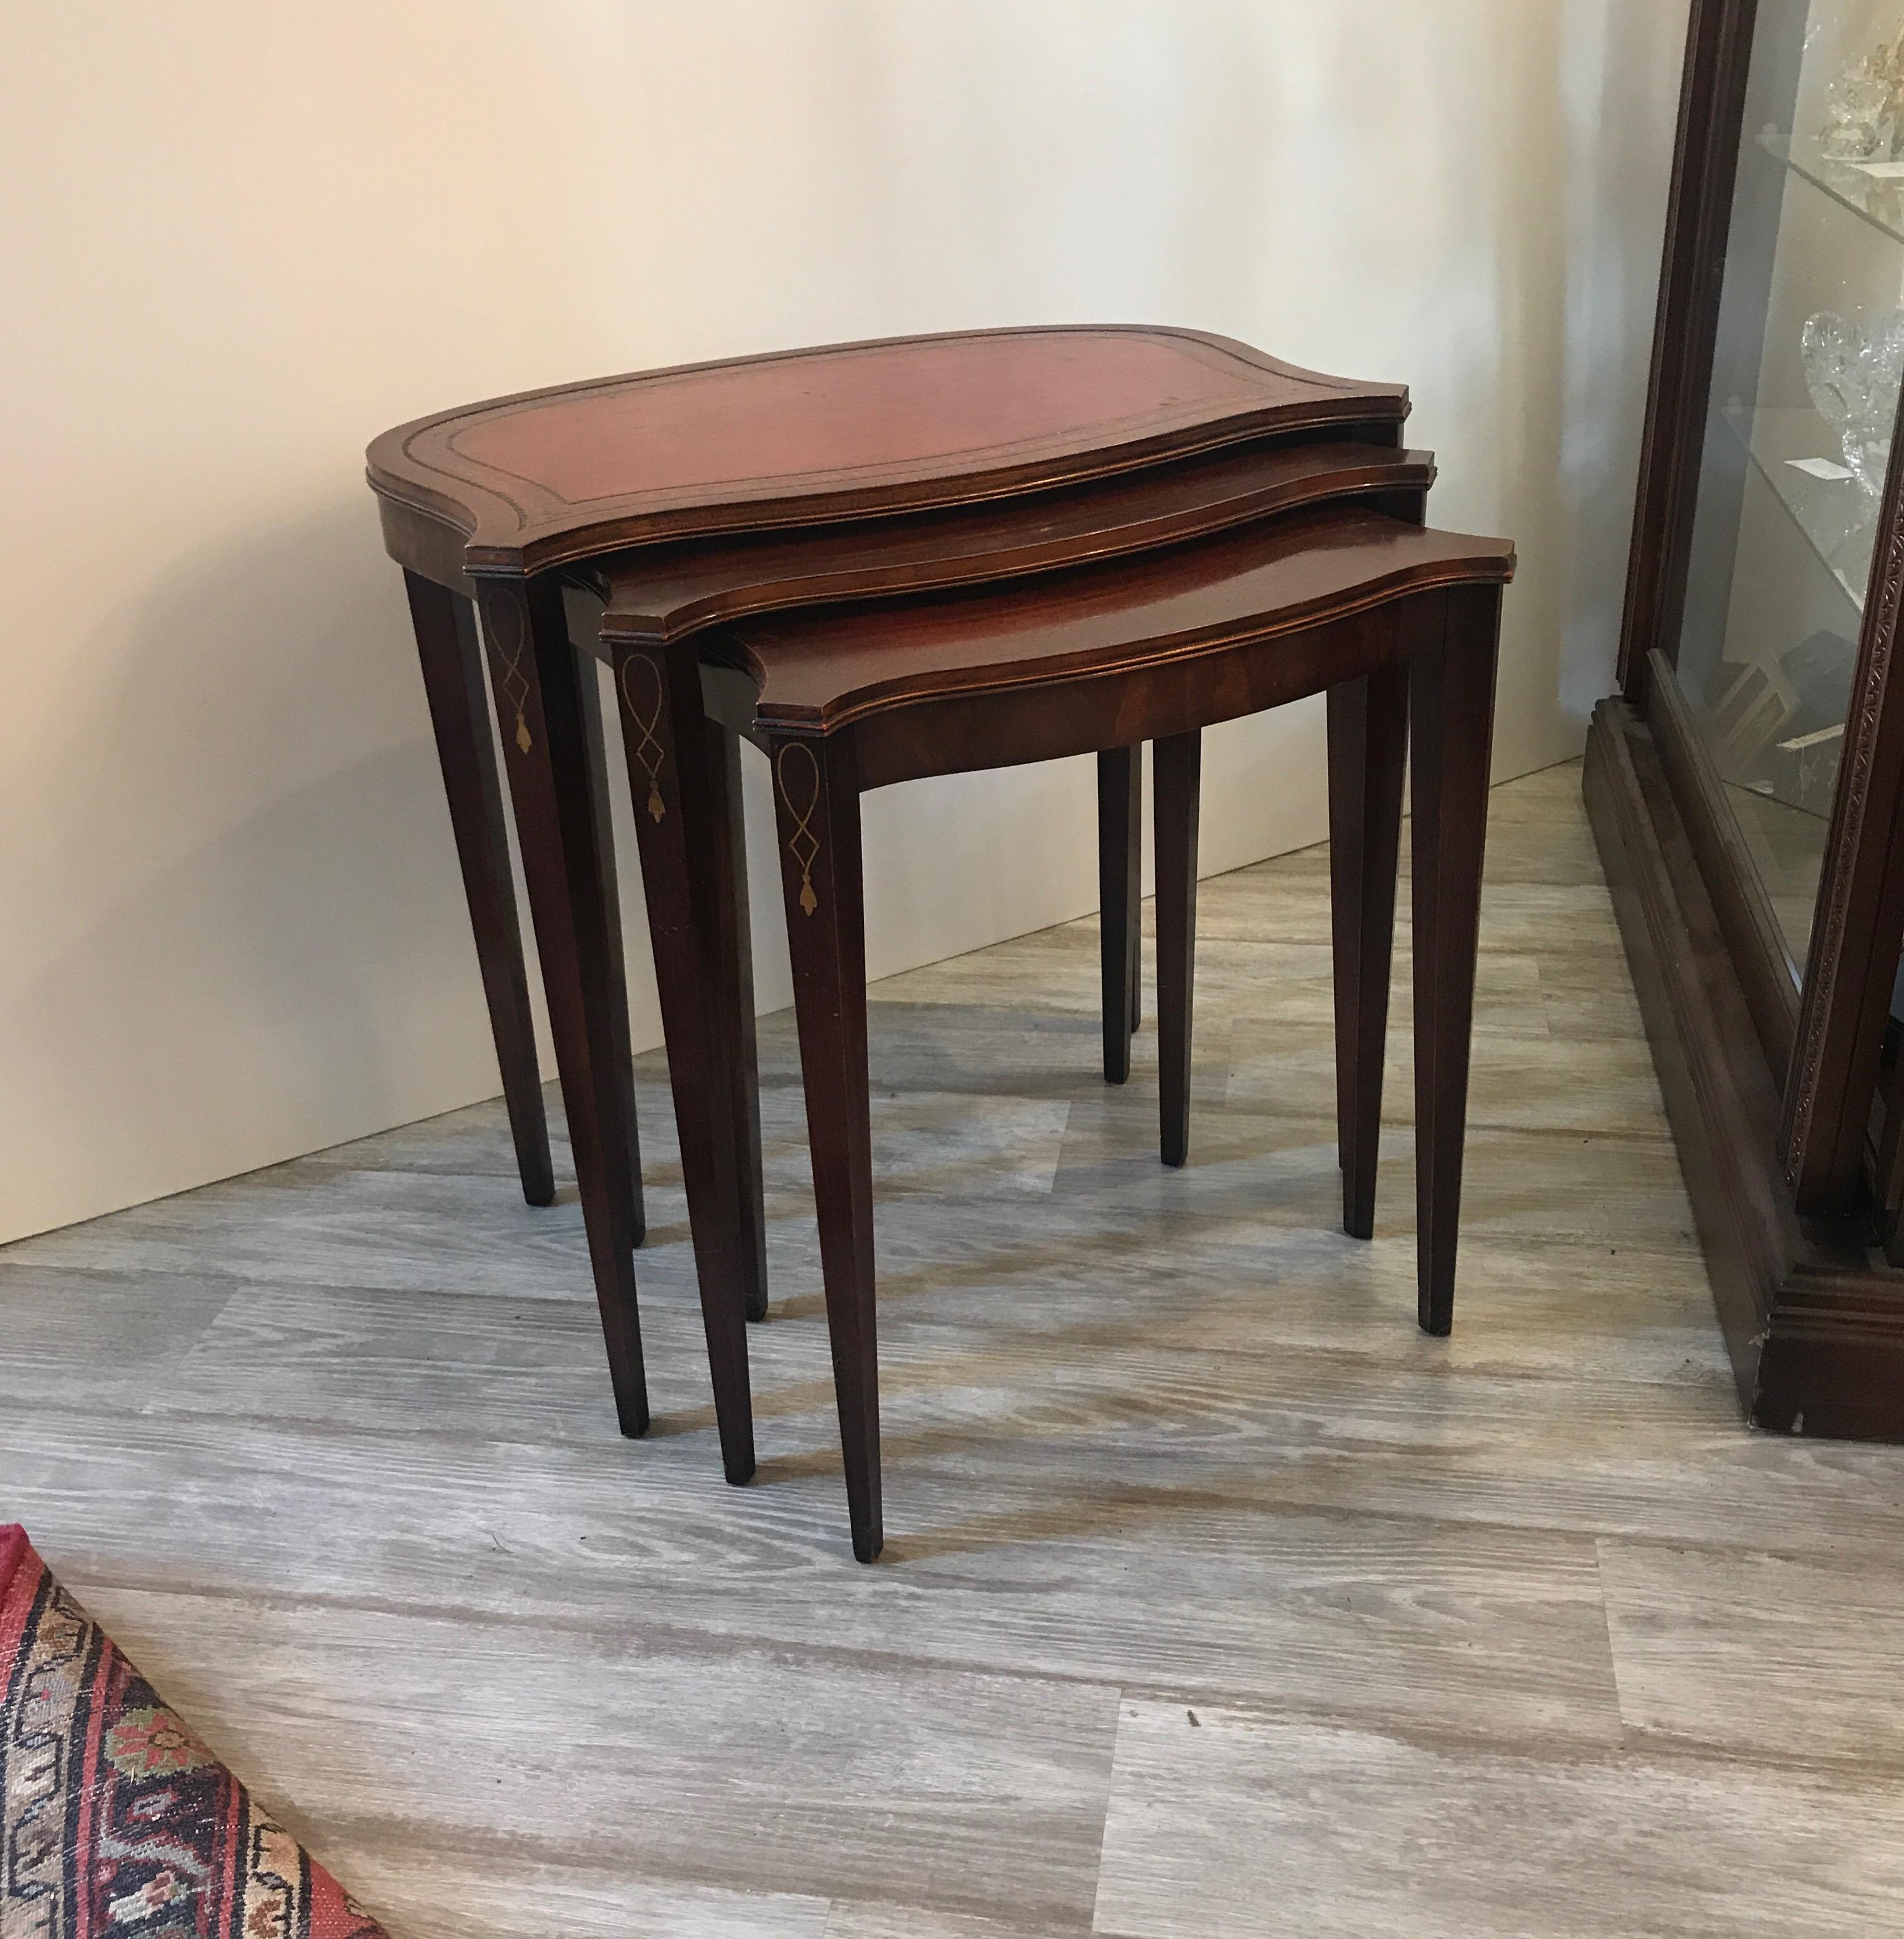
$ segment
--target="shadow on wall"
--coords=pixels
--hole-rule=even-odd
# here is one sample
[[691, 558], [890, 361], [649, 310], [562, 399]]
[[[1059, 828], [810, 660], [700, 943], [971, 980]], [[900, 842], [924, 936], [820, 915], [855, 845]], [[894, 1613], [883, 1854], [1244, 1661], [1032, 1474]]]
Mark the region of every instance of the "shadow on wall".
[[[0, 1092], [44, 1100], [0, 1129], [0, 1242], [263, 1166], [495, 1094], [500, 1085], [398, 570], [382, 555], [368, 494], [187, 559], [156, 580], [123, 629], [93, 635], [73, 656], [96, 678], [70, 690], [69, 718], [98, 723], [40, 756], [41, 795], [69, 805], [62, 820], [40, 817], [17, 906], [33, 911], [35, 970], [8, 997]], [[986, 775], [949, 777], [876, 797], [867, 814], [870, 966], [882, 976], [1095, 907], [1095, 784], [1088, 760], [1024, 769], [1014, 790]], [[768, 1009], [791, 1001], [772, 802], [764, 760], [745, 753], [757, 996]], [[617, 724], [609, 725], [608, 769], [637, 1049], [660, 1042], [643, 899]], [[920, 825], [943, 830], [932, 868], [921, 868]], [[87, 884], [87, 903], [61, 893], [67, 881]], [[555, 1075], [544, 1028], [542, 1069]]]
[[[1557, 549], [1566, 543], [1569, 512], [1559, 493], [1564, 386], [1564, 323], [1567, 235], [1562, 218], [1573, 162], [1561, 69], [1565, 5], [1528, 9], [1521, 63], [1513, 74], [1497, 63], [1484, 68], [1495, 96], [1494, 120], [1522, 166], [1494, 172], [1495, 264], [1494, 339], [1488, 346], [1502, 508], [1522, 558], [1512, 593], [1512, 650], [1503, 653], [1497, 715], [1553, 720], [1547, 742], [1512, 765], [1515, 770], [1577, 753], [1583, 722], [1553, 718], [1562, 647]], [[1540, 506], [1539, 530], [1517, 532], [1518, 507]], [[1509, 772], [1496, 762], [1497, 778]]]
[[1569, 134], [1564, 198], [1563, 432], [1558, 454], [1561, 518], [1557, 560], [1561, 630], [1557, 686], [1563, 712], [1580, 720], [1613, 687], [1634, 511], [1660, 261], [1659, 244], [1642, 251], [1630, 243], [1635, 229], [1652, 240], [1663, 235], [1668, 179], [1661, 134], [1674, 127], [1688, 12], [1687, 0], [1626, 0], [1618, 7], [1569, 0], [1564, 51], [1561, 104]]
[[[79, 657], [99, 675], [69, 716], [89, 723], [44, 759], [62, 818], [40, 814], [22, 906], [33, 912], [39, 972], [10, 998], [4, 1056], [24, 1064], [1, 1089], [43, 1100], [35, 1122], [8, 1125], [0, 1238], [90, 1214], [101, 1176], [126, 1180], [121, 1204], [261, 1164], [478, 1096], [497, 1084], [449, 828], [397, 574], [381, 556], [368, 503], [327, 508], [190, 561], [154, 585], [120, 634], [87, 641]], [[106, 919], [62, 932], [68, 877], [111, 885]], [[264, 800], [265, 807], [233, 820], [231, 803]], [[140, 988], [136, 1005], [121, 1000], [129, 971]]]

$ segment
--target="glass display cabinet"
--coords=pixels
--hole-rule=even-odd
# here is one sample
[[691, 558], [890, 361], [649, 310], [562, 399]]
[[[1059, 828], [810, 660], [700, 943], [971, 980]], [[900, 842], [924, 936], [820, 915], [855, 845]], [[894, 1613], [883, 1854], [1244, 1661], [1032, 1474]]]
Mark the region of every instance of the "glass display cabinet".
[[1904, 0], [1693, 0], [1620, 659], [1621, 692], [1595, 711], [1584, 782], [1748, 1418], [1768, 1429], [1904, 1440], [1904, 1067], [1898, 1055], [1904, 919], [1904, 669], [1892, 668], [1904, 579], [1904, 514], [1896, 434], [1904, 364]]

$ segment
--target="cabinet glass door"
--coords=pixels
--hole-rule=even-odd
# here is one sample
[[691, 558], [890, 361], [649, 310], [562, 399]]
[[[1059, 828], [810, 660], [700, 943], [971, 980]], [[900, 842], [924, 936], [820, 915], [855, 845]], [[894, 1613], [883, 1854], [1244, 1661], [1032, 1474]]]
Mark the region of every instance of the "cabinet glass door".
[[1778, 919], [1795, 980], [1803, 976], [1827, 842], [1904, 368], [1904, 0], [1759, 0], [1730, 230], [1676, 675]]

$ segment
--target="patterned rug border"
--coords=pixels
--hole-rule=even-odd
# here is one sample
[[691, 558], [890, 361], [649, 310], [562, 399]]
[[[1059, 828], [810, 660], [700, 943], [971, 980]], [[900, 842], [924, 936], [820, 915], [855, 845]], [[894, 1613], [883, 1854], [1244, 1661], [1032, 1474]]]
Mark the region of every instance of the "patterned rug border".
[[383, 1931], [288, 1834], [254, 1806], [245, 1788], [195, 1736], [52, 1575], [19, 1525], [0, 1526], [0, 1939], [387, 1939]]

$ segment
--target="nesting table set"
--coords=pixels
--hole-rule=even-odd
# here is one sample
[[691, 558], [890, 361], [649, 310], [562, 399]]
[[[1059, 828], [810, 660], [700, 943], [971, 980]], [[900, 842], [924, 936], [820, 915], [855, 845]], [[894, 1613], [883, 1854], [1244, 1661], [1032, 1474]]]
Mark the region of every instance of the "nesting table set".
[[1105, 1077], [1123, 1081], [1136, 1015], [1140, 750], [1153, 747], [1162, 1157], [1180, 1165], [1188, 1150], [1200, 732], [1206, 726], [1327, 693], [1339, 1116], [1345, 1230], [1366, 1238], [1372, 1228], [1404, 771], [1410, 747], [1420, 1323], [1446, 1334], [1452, 1301], [1498, 622], [1512, 546], [1425, 528], [1433, 459], [1401, 447], [1406, 392], [1298, 370], [1228, 339], [1171, 328], [999, 330], [855, 345], [638, 374], [485, 403], [388, 432], [368, 455], [388, 550], [404, 568], [526, 1193], [545, 1204], [553, 1190], [481, 656], [486, 649], [620, 1422], [633, 1435], [648, 1423], [632, 1256], [643, 1227], [629, 1038], [596, 671], [610, 668], [632, 797], [724, 1468], [737, 1484], [754, 1469], [745, 1321], [766, 1312], [765, 1248], [738, 740], [753, 740], [770, 763], [854, 1551], [870, 1561], [882, 1542], [859, 796], [909, 779], [1093, 753], [1098, 761]]

